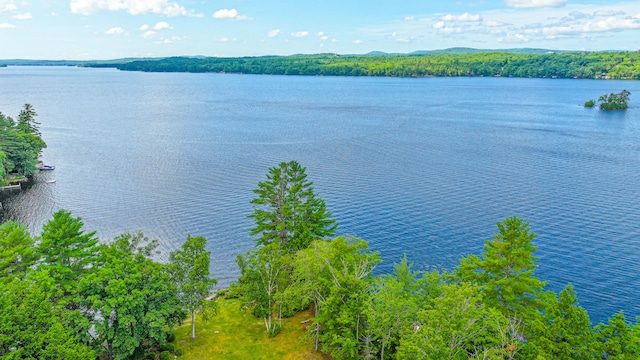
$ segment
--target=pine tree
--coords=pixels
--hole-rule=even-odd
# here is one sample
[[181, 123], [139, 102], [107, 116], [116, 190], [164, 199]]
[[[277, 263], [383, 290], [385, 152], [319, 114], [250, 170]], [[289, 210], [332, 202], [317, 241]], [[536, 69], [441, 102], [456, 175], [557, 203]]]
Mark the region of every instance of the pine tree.
[[60, 210], [53, 214], [53, 219], [43, 226], [39, 250], [42, 255], [40, 268], [49, 272], [50, 276], [54, 279], [62, 297], [67, 297], [74, 293], [79, 279], [92, 265], [96, 260], [98, 252], [97, 244], [98, 240], [95, 236], [95, 232], [86, 233], [82, 230], [83, 224], [82, 219], [72, 217], [70, 211]]
[[297, 161], [281, 162], [277, 167], [270, 168], [267, 177], [267, 181], [260, 182], [254, 192], [258, 197], [251, 201], [254, 207], [254, 212], [249, 217], [255, 219], [256, 225], [251, 231], [251, 235], [260, 235], [256, 242], [258, 246], [262, 246], [277, 242], [285, 249], [292, 252], [308, 247], [313, 240], [334, 236], [337, 225], [335, 219], [329, 219], [331, 213], [327, 211], [325, 201], [316, 196], [311, 182], [307, 180], [305, 169]]
[[471, 255], [462, 259], [459, 268], [455, 271], [461, 279], [482, 286], [486, 305], [497, 308], [507, 317], [529, 318], [537, 313], [541, 306], [540, 299], [545, 282], [532, 275], [537, 266], [535, 263], [536, 257], [532, 255], [536, 248], [531, 241], [537, 236], [529, 230], [529, 225], [518, 218], [512, 216], [497, 224], [500, 233], [494, 235], [494, 240], [486, 240], [482, 257]]

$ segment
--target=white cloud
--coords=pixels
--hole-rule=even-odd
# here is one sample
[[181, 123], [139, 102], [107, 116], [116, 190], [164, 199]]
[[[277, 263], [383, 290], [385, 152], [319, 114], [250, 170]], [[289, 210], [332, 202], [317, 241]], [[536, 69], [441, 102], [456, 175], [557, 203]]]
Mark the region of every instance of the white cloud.
[[497, 39], [498, 42], [509, 43], [520, 43], [527, 42], [530, 40], [525, 35], [518, 33], [514, 34], [508, 34], [507, 36], [503, 37]]
[[352, 43], [358, 45], [363, 43], [363, 41], [359, 39], [355, 39], [357, 40], [353, 40]]
[[566, 0], [504, 0], [505, 4], [510, 7], [519, 8], [535, 8], [556, 7], [560, 7], [565, 5]]
[[235, 9], [221, 9], [213, 13], [213, 18], [220, 19], [247, 20], [247, 16], [239, 15], [237, 10]]
[[170, 25], [169, 23], [165, 22], [159, 22], [155, 24], [153, 28], [155, 30], [172, 29], [173, 29]]
[[280, 29], [276, 29], [269, 31], [267, 34], [268, 37], [275, 37], [279, 35], [281, 31]]
[[22, 20], [31, 19], [32, 17], [31, 13], [27, 12], [28, 13], [20, 14], [18, 14], [11, 17], [15, 19]]
[[115, 35], [119, 35], [124, 33], [124, 29], [121, 27], [113, 27], [104, 32], [106, 33], [104, 34]]
[[414, 21], [415, 19], [415, 17], [411, 16], [406, 16], [404, 19], [404, 21]]
[[612, 32], [636, 29], [640, 29], [640, 20], [632, 18], [622, 18], [610, 17], [603, 20], [597, 21], [590, 21], [583, 24], [579, 24], [563, 26], [549, 26], [542, 29], [543, 34], [548, 38], [555, 38], [562, 36], [591, 33]]
[[4, 1], [0, 0], [0, 12], [10, 12], [15, 11], [17, 10], [17, 6], [11, 1]]
[[440, 21], [435, 23], [431, 26], [436, 29], [440, 29], [445, 27], [445, 23], [444, 21]]
[[15, 28], [15, 26], [9, 23], [0, 23], [0, 29], [10, 29]]
[[439, 33], [445, 35], [450, 35], [463, 32], [462, 31], [462, 29], [458, 27], [443, 27], [438, 30]]
[[309, 35], [309, 32], [305, 31], [299, 31], [291, 34], [292, 37], [301, 38], [305, 37]]
[[478, 14], [471, 14], [467, 12], [464, 13], [460, 15], [458, 15], [448, 14], [442, 17], [441, 19], [445, 21], [480, 21], [482, 17]]
[[320, 31], [321, 32], [316, 33], [316, 36], [320, 37], [324, 36], [324, 32]]
[[117, 12], [118, 11], [126, 11], [132, 15], [147, 14], [155, 14], [169, 16], [198, 16], [177, 3], [166, 0], [71, 0], [70, 5], [71, 12], [85, 15], [89, 15], [97, 11], [104, 10]]
[[177, 41], [189, 39], [189, 37], [185, 37], [173, 36], [169, 38], [163, 38], [157, 41], [154, 41], [154, 44], [171, 44]]
[[225, 42], [225, 43], [227, 42], [236, 41], [239, 39], [235, 37], [233, 38], [224, 37], [219, 39], [220, 42]]
[[150, 28], [149, 25], [145, 24], [143, 25], [139, 28], [139, 30], [144, 31], [149, 29]]
[[155, 31], [149, 30], [147, 31], [142, 35], [144, 38], [148, 38], [153, 37], [156, 33]]
[[326, 36], [321, 36], [320, 39], [323, 40], [328, 40], [329, 38], [329, 37], [325, 35]]

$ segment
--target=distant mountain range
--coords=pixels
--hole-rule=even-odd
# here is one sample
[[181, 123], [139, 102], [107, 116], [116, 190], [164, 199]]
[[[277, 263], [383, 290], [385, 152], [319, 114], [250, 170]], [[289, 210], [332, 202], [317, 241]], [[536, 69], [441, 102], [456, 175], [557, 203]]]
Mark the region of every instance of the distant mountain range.
[[366, 54], [367, 55], [445, 55], [449, 54], [454, 55], [488, 53], [500, 53], [523, 54], [543, 54], [554, 53], [571, 52], [566, 50], [557, 50], [533, 48], [521, 48], [499, 49], [481, 49], [462, 47], [455, 47], [451, 48], [436, 50], [418, 50], [406, 54], [402, 53], [388, 53], [380, 51], [373, 51]]

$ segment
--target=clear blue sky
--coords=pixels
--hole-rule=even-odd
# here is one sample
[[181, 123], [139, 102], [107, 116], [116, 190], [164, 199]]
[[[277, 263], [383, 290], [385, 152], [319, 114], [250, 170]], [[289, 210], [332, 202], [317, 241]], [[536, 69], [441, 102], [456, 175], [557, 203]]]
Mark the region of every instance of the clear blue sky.
[[125, 57], [155, 57], [189, 55], [224, 56], [284, 55], [328, 52], [344, 54], [355, 54], [379, 51], [404, 53], [453, 47], [469, 47], [490, 49], [531, 47], [564, 50], [640, 50], [640, 1], [598, 0], [476, 0], [472, 1], [424, 0], [219, 0], [211, 1], [191, 0], [0, 0], [0, 59], [111, 59]]

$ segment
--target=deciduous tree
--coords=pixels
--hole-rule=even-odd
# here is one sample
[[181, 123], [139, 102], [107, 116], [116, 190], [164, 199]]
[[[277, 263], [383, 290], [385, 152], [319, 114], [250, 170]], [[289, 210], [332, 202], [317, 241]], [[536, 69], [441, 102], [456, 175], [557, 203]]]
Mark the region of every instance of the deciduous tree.
[[[278, 243], [271, 243], [255, 251], [251, 251], [244, 255], [238, 255], [237, 262], [240, 268], [241, 274], [239, 281], [243, 287], [243, 298], [244, 306], [251, 309], [254, 315], [263, 319], [267, 333], [271, 336], [277, 335], [281, 328], [281, 323], [274, 322], [274, 306], [277, 300], [276, 296], [281, 295], [289, 281], [291, 269], [291, 257], [289, 251], [284, 251]], [[278, 310], [278, 318], [282, 317]]]
[[214, 312], [216, 303], [214, 299], [206, 300], [217, 283], [216, 279], [210, 277], [210, 252], [206, 250], [207, 238], [200, 236], [194, 237], [188, 236], [186, 242], [182, 245], [181, 249], [170, 253], [170, 267], [173, 280], [178, 285], [180, 304], [190, 313], [191, 317], [192, 330], [191, 337], [195, 339], [195, 316], [196, 312], [200, 312], [205, 320]]
[[33, 281], [12, 279], [14, 280], [5, 284], [0, 288], [0, 359], [37, 359], [50, 360], [65, 359], [92, 360], [96, 358], [94, 351], [88, 346], [74, 333], [73, 328], [65, 319], [69, 317], [69, 311], [53, 307], [49, 299], [50, 294], [43, 290]]
[[80, 280], [79, 293], [81, 307], [88, 310], [86, 316], [92, 322], [96, 337], [95, 342], [102, 350], [103, 354], [109, 359], [126, 359], [135, 354], [143, 354], [155, 346], [164, 344], [168, 333], [173, 326], [181, 322], [185, 314], [178, 298], [178, 290], [175, 284], [171, 281], [168, 266], [154, 261], [149, 257], [154, 251], [156, 244], [140, 234], [125, 234], [118, 237], [101, 251], [102, 262], [98, 269], [87, 274]]

